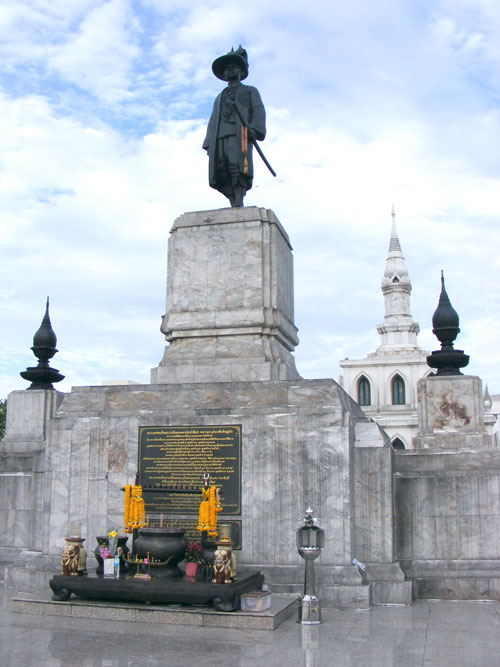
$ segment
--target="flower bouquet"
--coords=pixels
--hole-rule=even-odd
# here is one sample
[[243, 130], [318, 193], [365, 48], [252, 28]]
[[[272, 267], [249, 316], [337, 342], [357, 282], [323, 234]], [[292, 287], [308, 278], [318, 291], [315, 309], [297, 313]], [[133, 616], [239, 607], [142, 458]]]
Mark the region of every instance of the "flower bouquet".
[[192, 541], [187, 544], [185, 555], [186, 565], [185, 571], [187, 577], [192, 578], [196, 577], [197, 570], [198, 568], [198, 564], [202, 563], [202, 548], [201, 544], [197, 542]]
[[104, 545], [104, 548], [100, 548], [100, 552], [103, 559], [104, 577], [117, 577], [119, 573], [115, 570], [119, 569], [119, 563], [117, 551], [118, 543], [118, 532], [111, 528], [108, 532], [108, 546]]

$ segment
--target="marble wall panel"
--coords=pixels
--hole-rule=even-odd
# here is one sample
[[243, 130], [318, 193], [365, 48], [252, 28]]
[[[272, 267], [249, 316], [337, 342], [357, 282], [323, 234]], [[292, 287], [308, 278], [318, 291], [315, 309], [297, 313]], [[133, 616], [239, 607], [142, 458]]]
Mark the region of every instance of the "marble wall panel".
[[44, 505], [35, 503], [34, 507], [38, 508], [31, 512], [32, 518], [32, 531], [30, 537], [29, 548], [32, 550], [41, 552], [44, 546], [43, 541], [44, 515], [43, 506]]
[[13, 546], [21, 547], [25, 548], [32, 543], [32, 518], [33, 514], [31, 510], [22, 510], [16, 509], [15, 513], [14, 528], [14, 539]]
[[466, 515], [456, 517], [457, 541], [457, 555], [453, 557], [460, 559], [476, 559], [481, 558], [481, 552], [482, 548], [480, 544], [481, 535], [480, 516], [474, 516]]
[[97, 417], [90, 422], [89, 453], [89, 474], [92, 479], [100, 478], [104, 471], [108, 470], [109, 429], [110, 424], [109, 420], [103, 420]]
[[476, 518], [479, 529], [479, 534], [477, 546], [479, 549], [479, 557], [483, 559], [496, 559], [500, 558], [500, 514], [484, 514]]
[[450, 559], [457, 558], [460, 551], [460, 541], [461, 537], [458, 533], [458, 526], [457, 515], [453, 516], [435, 516], [435, 543], [434, 558]]
[[[71, 446], [70, 451], [69, 466], [68, 470], [73, 478], [83, 476], [86, 478], [95, 475], [95, 466], [91, 471], [90, 452], [90, 435], [93, 431], [91, 421], [89, 419], [76, 422], [71, 434]], [[95, 423], [95, 417], [91, 419]]]
[[481, 513], [485, 511], [492, 515], [500, 515], [500, 475], [496, 474], [483, 474], [478, 480], [478, 495], [477, 500]]
[[15, 527], [16, 513], [14, 509], [6, 509], [0, 512], [0, 544], [4, 547], [11, 547], [15, 545]]
[[31, 511], [34, 509], [34, 488], [35, 484], [32, 476], [21, 475], [18, 479], [15, 490], [13, 490], [13, 494], [16, 510]]
[[393, 558], [393, 549], [392, 524], [387, 531], [387, 523], [383, 520], [371, 518], [365, 518], [357, 517], [354, 526], [354, 545], [353, 557], [357, 557], [362, 562], [392, 562]]
[[69, 535], [73, 519], [71, 519], [67, 510], [65, 511], [52, 512], [48, 518], [49, 522], [49, 534], [50, 540], [48, 546], [48, 553], [53, 555], [54, 554], [59, 554], [65, 543], [65, 537]]
[[[500, 517], [499, 507], [500, 453], [484, 451], [484, 455], [478, 452], [462, 453], [449, 453], [444, 457], [430, 453], [424, 456], [404, 457], [404, 465], [396, 475], [395, 480], [396, 492], [395, 497], [396, 507], [397, 557], [404, 559], [430, 558], [447, 559], [493, 559], [499, 557]], [[435, 533], [432, 532], [431, 521], [435, 523]]]
[[33, 478], [33, 507], [37, 511], [44, 511], [45, 501], [46, 495], [46, 477], [47, 473], [44, 471], [34, 473]]
[[50, 513], [57, 512], [67, 512], [70, 495], [70, 475], [69, 471], [64, 472], [58, 471], [53, 473], [51, 477], [47, 477], [47, 485], [50, 492]]
[[65, 428], [59, 429], [53, 425], [53, 433], [47, 448], [47, 466], [49, 470], [56, 472], [68, 472], [70, 468], [71, 452], [72, 432], [73, 420], [65, 420]]
[[82, 534], [86, 534], [88, 527], [88, 519], [89, 513], [88, 509], [90, 501], [89, 486], [89, 477], [86, 475], [71, 475], [70, 479], [69, 494], [69, 501], [67, 505], [67, 510], [69, 522], [80, 522]]
[[[414, 518], [413, 525], [413, 558], [422, 559], [436, 559], [436, 535], [435, 518], [431, 516], [420, 516]], [[396, 558], [401, 558], [402, 556], [397, 555]]]
[[[88, 498], [87, 507], [80, 507], [78, 513], [81, 514], [87, 510], [89, 519], [94, 516], [98, 515], [117, 514], [123, 514], [123, 492], [119, 491], [119, 487], [103, 476], [101, 479], [88, 479]], [[110, 499], [110, 489], [112, 489], [112, 494], [117, 496], [117, 498]], [[120, 515], [120, 520], [119, 524], [113, 524], [117, 526], [121, 525], [123, 519]], [[121, 499], [121, 503], [117, 502]]]
[[[44, 551], [51, 554], [57, 553], [63, 544], [62, 540], [69, 534], [71, 521], [76, 519], [76, 510], [73, 515], [74, 519], [70, 519], [71, 515], [70, 509], [72, 504], [72, 496], [70, 486], [70, 473], [58, 471], [47, 476], [46, 483], [47, 484], [49, 497], [44, 505], [45, 511], [44, 533], [43, 537]], [[79, 486], [81, 479], [71, 480], [71, 484]]]
[[453, 480], [448, 479], [446, 480], [449, 484], [454, 482], [456, 486], [457, 502], [457, 511], [460, 515], [469, 514], [478, 514], [480, 510], [479, 503], [479, 493], [478, 482], [481, 480], [476, 476], [458, 476]]
[[310, 503], [320, 517], [327, 536], [327, 545], [321, 559], [328, 564], [349, 563], [351, 558], [350, 447], [353, 441], [353, 421], [343, 419], [344, 408], [338, 386], [330, 381], [288, 381], [206, 385], [131, 387], [113, 387], [77, 388], [65, 401], [53, 424], [54, 436], [49, 448], [57, 454], [51, 460], [52, 469], [45, 479], [44, 514], [42, 524], [44, 551], [58, 554], [72, 521], [80, 521], [89, 545], [112, 521], [121, 526], [124, 496], [119, 489], [134, 477], [137, 464], [138, 425], [199, 424], [243, 424], [242, 482], [243, 486], [243, 550], [240, 556], [244, 562], [296, 567], [298, 560], [295, 542], [295, 526]]
[[413, 538], [414, 534], [413, 521], [413, 516], [405, 517], [396, 515], [394, 523], [395, 539], [395, 556], [397, 560], [408, 560], [413, 558], [414, 551]]
[[20, 509], [20, 510], [31, 509], [33, 501], [33, 475], [28, 473], [0, 473], [0, 511]]
[[434, 516], [436, 509], [436, 501], [437, 495], [436, 488], [438, 480], [437, 476], [430, 476], [426, 477], [420, 477], [415, 480], [416, 487], [415, 490], [415, 501], [419, 516]]
[[391, 562], [394, 557], [393, 532], [393, 493], [391, 467], [392, 448], [388, 447], [362, 447], [357, 445], [354, 449], [352, 476], [353, 480], [352, 488], [353, 500], [354, 549], [358, 559], [374, 562], [381, 561]]
[[107, 468], [111, 472], [120, 472], [127, 468], [128, 460], [127, 443], [129, 432], [128, 419], [123, 419], [110, 425]]
[[339, 510], [337, 503], [332, 503], [333, 507], [330, 504], [327, 498], [322, 506], [322, 517], [328, 517], [320, 523], [325, 529], [325, 545], [321, 555], [321, 563], [324, 565], [330, 565], [349, 562], [353, 552], [351, 548], [351, 539], [350, 518], [348, 514]]
[[427, 506], [427, 510], [439, 516], [448, 516], [457, 514], [460, 511], [457, 506], [461, 496], [459, 487], [457, 492], [457, 482], [456, 478], [444, 477], [436, 477], [433, 479], [432, 490], [433, 492], [431, 497], [432, 509]]

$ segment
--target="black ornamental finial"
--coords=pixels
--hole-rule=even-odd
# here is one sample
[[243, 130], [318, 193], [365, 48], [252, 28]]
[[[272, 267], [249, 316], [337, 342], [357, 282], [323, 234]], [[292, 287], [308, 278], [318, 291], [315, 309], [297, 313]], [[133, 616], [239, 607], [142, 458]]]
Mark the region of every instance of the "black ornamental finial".
[[443, 271], [441, 271], [441, 292], [437, 308], [432, 317], [433, 333], [437, 337], [441, 344], [441, 350], [432, 352], [427, 358], [427, 362], [430, 367], [437, 369], [437, 375], [453, 375], [462, 374], [459, 369], [468, 365], [469, 361], [469, 356], [464, 354], [463, 350], [455, 350], [453, 344], [460, 331], [459, 324], [459, 316], [452, 306], [446, 291], [445, 286]]
[[52, 328], [49, 313], [49, 297], [47, 297], [46, 310], [41, 324], [33, 339], [32, 351], [39, 361], [37, 367], [28, 367], [26, 371], [20, 373], [21, 376], [32, 383], [28, 389], [44, 389], [53, 390], [52, 382], [61, 382], [65, 377], [60, 374], [58, 370], [49, 367], [49, 360], [59, 351], [56, 349], [57, 339], [56, 335]]

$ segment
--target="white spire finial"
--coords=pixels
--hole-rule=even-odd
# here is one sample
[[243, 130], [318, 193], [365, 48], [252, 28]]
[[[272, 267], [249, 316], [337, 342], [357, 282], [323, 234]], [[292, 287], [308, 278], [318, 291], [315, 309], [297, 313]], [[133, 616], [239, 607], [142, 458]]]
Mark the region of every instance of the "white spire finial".
[[390, 242], [389, 247], [389, 253], [396, 251], [401, 253], [401, 248], [397, 232], [395, 221], [395, 215], [394, 204], [392, 204], [391, 217], [392, 215], [392, 225]]

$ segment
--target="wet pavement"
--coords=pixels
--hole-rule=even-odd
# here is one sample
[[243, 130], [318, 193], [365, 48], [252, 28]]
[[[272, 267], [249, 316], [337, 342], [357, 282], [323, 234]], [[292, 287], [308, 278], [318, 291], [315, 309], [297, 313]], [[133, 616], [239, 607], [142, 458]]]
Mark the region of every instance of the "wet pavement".
[[373, 607], [371, 611], [322, 609], [323, 622], [318, 626], [304, 626], [297, 624], [295, 615], [275, 630], [245, 630], [117, 621], [12, 613], [10, 600], [15, 591], [0, 587], [0, 640], [1, 644], [0, 663], [4, 667], [59, 666], [112, 667], [205, 666], [280, 667], [385, 666], [466, 666], [483, 667], [500, 665], [500, 602], [415, 601], [412, 607], [389, 606]]

